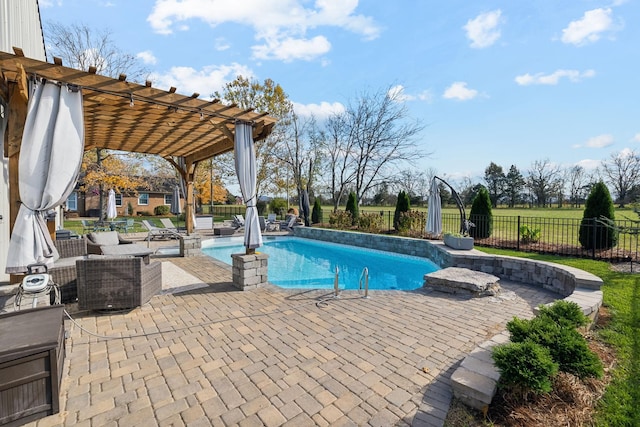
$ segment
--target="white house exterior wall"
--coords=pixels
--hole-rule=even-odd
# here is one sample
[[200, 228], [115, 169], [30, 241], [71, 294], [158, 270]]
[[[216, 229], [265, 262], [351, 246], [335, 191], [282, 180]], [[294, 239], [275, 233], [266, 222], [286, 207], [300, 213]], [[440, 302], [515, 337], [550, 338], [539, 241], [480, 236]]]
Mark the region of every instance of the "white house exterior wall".
[[[46, 61], [44, 41], [38, 4], [38, 0], [0, 0], [0, 50], [9, 53], [13, 53], [13, 46], [23, 49], [25, 56], [43, 61]], [[9, 281], [9, 276], [5, 272], [10, 235], [9, 230], [9, 219], [10, 215], [9, 206], [8, 161], [3, 151], [0, 159], [2, 169], [0, 179], [0, 283]], [[0, 152], [4, 146], [0, 141]]]

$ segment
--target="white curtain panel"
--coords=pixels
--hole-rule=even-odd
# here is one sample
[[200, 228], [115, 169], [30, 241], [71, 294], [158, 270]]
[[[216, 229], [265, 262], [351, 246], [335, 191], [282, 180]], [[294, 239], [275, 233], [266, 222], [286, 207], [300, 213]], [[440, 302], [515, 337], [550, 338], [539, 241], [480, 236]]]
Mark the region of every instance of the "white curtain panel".
[[107, 218], [110, 219], [114, 219], [117, 217], [117, 213], [116, 202], [115, 193], [113, 189], [110, 189], [108, 194], [107, 213]]
[[234, 143], [235, 163], [236, 172], [242, 194], [246, 204], [244, 243], [245, 247], [249, 249], [254, 249], [260, 247], [263, 243], [256, 204], [257, 200], [256, 187], [257, 172], [256, 167], [255, 150], [252, 135], [252, 126], [248, 123], [240, 122], [236, 122], [235, 127], [235, 139]]
[[81, 165], [84, 148], [84, 133], [82, 95], [78, 87], [72, 88], [52, 82], [37, 82], [28, 103], [28, 109], [19, 160], [19, 191], [22, 204], [18, 213], [11, 237], [6, 269], [6, 273], [25, 273], [29, 264], [39, 263], [51, 265], [58, 255], [48, 231], [44, 216], [46, 212], [62, 204], [68, 197], [74, 188]]
[[428, 210], [426, 228], [427, 233], [434, 237], [441, 235], [442, 231], [442, 219], [441, 200], [438, 185], [434, 176], [431, 183], [430, 194], [428, 200]]

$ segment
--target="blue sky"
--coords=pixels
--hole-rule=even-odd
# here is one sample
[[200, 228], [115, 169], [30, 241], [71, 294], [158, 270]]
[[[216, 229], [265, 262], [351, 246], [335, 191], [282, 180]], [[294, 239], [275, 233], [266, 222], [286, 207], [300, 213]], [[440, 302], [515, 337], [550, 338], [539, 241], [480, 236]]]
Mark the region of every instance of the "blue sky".
[[39, 0], [42, 22], [83, 23], [97, 30], [110, 29], [114, 42], [124, 51], [138, 55], [152, 72], [153, 85], [164, 90], [174, 85], [181, 94], [200, 93], [203, 99], [239, 74], [261, 80], [271, 78], [283, 87], [301, 115], [312, 113], [321, 118], [341, 108], [360, 93], [390, 87], [401, 91], [411, 115], [426, 125], [418, 141], [419, 148], [432, 154], [416, 163], [417, 169], [430, 169], [451, 178], [469, 177], [478, 182], [492, 160], [507, 171], [513, 163], [525, 174], [533, 161], [547, 159], [563, 167], [579, 164], [590, 170], [613, 153], [639, 149], [640, 141], [640, 7], [637, 0], [533, 0], [529, 1], [331, 0]]

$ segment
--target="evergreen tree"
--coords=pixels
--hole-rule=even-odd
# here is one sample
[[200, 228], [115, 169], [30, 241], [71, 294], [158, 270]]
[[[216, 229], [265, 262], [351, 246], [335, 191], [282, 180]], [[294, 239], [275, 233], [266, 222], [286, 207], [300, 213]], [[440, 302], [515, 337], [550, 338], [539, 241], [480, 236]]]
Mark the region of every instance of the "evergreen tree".
[[600, 180], [592, 189], [585, 203], [585, 208], [579, 231], [579, 241], [584, 249], [607, 249], [616, 246], [618, 238], [618, 231], [605, 225], [597, 220], [601, 217], [605, 217], [611, 221], [615, 220], [614, 207], [612, 199], [608, 189], [604, 183]]
[[486, 183], [492, 205], [495, 209], [503, 195], [505, 184], [505, 180], [506, 178], [502, 167], [492, 162], [485, 170], [484, 179]]
[[525, 179], [515, 165], [511, 165], [510, 169], [505, 178], [504, 194], [507, 201], [508, 207], [513, 208], [517, 204], [521, 202], [521, 193], [525, 186]]
[[349, 194], [347, 203], [346, 207], [346, 211], [351, 213], [352, 222], [352, 226], [353, 225], [357, 224], [357, 220], [359, 215], [359, 210], [358, 206], [357, 199], [355, 192], [351, 191]]
[[394, 216], [394, 228], [398, 231], [400, 230], [401, 226], [400, 222], [401, 212], [408, 212], [410, 208], [410, 199], [408, 195], [405, 191], [400, 191], [397, 198], [396, 206]]
[[475, 238], [486, 238], [490, 236], [492, 232], [492, 210], [490, 197], [486, 188], [482, 187], [473, 201], [470, 214], [470, 221], [476, 225], [468, 230], [470, 235]]
[[312, 223], [317, 224], [317, 223], [321, 223], [323, 220], [323, 215], [321, 206], [320, 199], [317, 197], [314, 202], [311, 218], [312, 218]]

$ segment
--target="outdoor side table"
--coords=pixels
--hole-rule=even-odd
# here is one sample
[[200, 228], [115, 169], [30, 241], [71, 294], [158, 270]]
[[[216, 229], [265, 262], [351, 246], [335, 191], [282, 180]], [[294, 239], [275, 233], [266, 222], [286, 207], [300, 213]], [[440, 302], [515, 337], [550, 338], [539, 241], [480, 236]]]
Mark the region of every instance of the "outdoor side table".
[[8, 313], [0, 315], [0, 426], [17, 426], [59, 412], [59, 399], [65, 351], [64, 340], [63, 305], [54, 305]]

